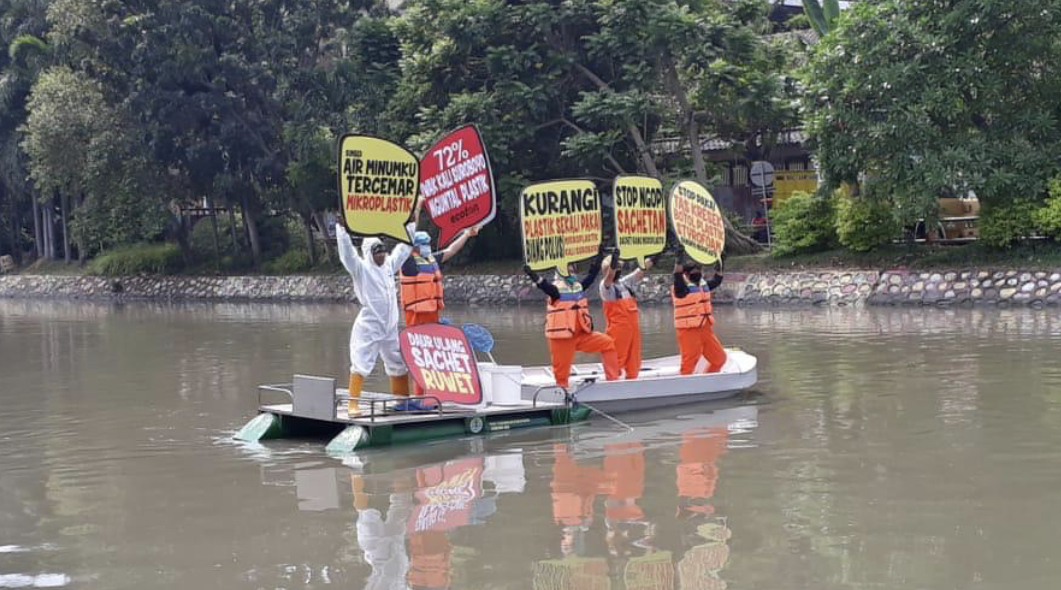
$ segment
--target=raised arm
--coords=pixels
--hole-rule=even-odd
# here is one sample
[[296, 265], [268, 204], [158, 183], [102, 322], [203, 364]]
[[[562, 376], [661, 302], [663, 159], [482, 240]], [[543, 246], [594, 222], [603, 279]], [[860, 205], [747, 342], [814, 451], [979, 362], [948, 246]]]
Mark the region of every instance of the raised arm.
[[560, 293], [558, 288], [541, 277], [531, 269], [529, 265], [524, 265], [524, 271], [534, 284], [538, 288], [542, 291], [554, 302], [560, 298]]
[[[404, 242], [396, 245], [388, 255], [384, 264], [390, 275], [398, 273], [402, 266], [409, 257], [412, 251], [412, 246]], [[405, 226], [410, 240], [415, 232], [416, 222], [412, 221]]]
[[461, 235], [442, 251], [442, 255], [440, 261], [444, 263], [458, 253], [469, 239], [469, 238], [477, 236], [480, 228], [476, 226], [465, 230], [461, 234]]
[[600, 252], [593, 260], [589, 269], [588, 270], [586, 275], [580, 280], [583, 290], [588, 290], [596, 280], [599, 273], [600, 273], [603, 256], [603, 252]]
[[335, 227], [338, 246], [339, 256], [344, 267], [351, 276], [355, 279], [360, 279], [362, 267], [363, 262], [357, 252], [348, 233], [341, 223], [337, 223]]
[[716, 272], [711, 279], [706, 282], [709, 291], [713, 291], [718, 288], [721, 284], [723, 280], [723, 276]]
[[613, 268], [618, 266], [618, 251], [616, 250], [612, 255], [604, 259], [602, 267], [602, 272], [604, 273], [604, 277], [602, 280], [602, 285], [606, 288], [610, 288], [614, 283], [614, 275]]

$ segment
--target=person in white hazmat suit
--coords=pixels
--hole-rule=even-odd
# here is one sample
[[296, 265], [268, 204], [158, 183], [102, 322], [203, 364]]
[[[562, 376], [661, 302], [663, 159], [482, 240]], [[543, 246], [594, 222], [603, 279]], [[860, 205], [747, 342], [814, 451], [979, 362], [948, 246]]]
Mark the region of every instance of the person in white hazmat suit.
[[[386, 374], [390, 377], [391, 394], [409, 396], [408, 370], [401, 356], [399, 341], [399, 310], [395, 276], [412, 251], [412, 247], [404, 243], [396, 245], [389, 254], [380, 239], [371, 237], [363, 239], [359, 256], [349, 235], [341, 224], [337, 224], [336, 230], [340, 260], [352, 279], [355, 294], [361, 306], [351, 332], [350, 343], [349, 415], [359, 413], [358, 402], [365, 378], [374, 368], [377, 357], [382, 357]], [[406, 229], [411, 237], [415, 231], [415, 221], [406, 224]]]

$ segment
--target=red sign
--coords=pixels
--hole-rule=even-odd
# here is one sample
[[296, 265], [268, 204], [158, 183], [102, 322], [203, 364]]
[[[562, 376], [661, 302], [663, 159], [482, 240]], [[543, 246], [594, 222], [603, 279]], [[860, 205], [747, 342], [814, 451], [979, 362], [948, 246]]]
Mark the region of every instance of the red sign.
[[406, 328], [400, 334], [401, 352], [413, 379], [426, 395], [435, 397], [442, 401], [477, 406], [482, 400], [481, 384], [474, 354], [462, 330], [453, 326], [438, 324], [425, 324]]
[[467, 125], [450, 133], [429, 149], [421, 160], [419, 180], [424, 205], [431, 218], [440, 229], [439, 246], [445, 246], [464, 229], [485, 224], [494, 218], [496, 207], [496, 191], [489, 160], [476, 126]]
[[417, 533], [430, 530], [445, 531], [470, 524], [473, 509], [476, 501], [482, 494], [483, 461], [480, 456], [417, 469], [418, 490], [415, 495], [418, 504], [409, 520], [407, 529], [409, 533]]

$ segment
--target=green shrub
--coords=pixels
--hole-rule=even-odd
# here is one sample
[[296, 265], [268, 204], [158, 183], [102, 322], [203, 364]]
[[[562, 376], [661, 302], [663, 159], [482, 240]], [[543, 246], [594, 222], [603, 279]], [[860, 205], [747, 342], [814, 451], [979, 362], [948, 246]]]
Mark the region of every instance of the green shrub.
[[171, 274], [179, 271], [182, 267], [183, 263], [179, 249], [176, 245], [168, 243], [140, 243], [105, 252], [91, 261], [88, 266], [88, 272], [92, 274], [110, 276], [132, 275], [139, 274]]
[[978, 224], [980, 238], [986, 245], [997, 248], [1007, 248], [1020, 239], [1033, 233], [1035, 226], [1035, 216], [1038, 205], [1037, 201], [1019, 198], [1004, 202], [984, 202]]
[[894, 209], [888, 199], [869, 196], [851, 197], [844, 195], [834, 197], [836, 204], [836, 229], [839, 243], [846, 248], [858, 252], [867, 252], [890, 242], [901, 233], [901, 228], [894, 214]]
[[280, 256], [263, 264], [263, 271], [270, 274], [290, 274], [310, 270], [312, 266], [308, 251], [302, 248], [293, 248]]
[[1048, 190], [1049, 195], [1042, 207], [1035, 211], [1033, 219], [1038, 229], [1051, 238], [1055, 240], [1061, 240], [1061, 178], [1055, 178], [1049, 181]]
[[804, 192], [796, 192], [781, 205], [771, 212], [775, 240], [771, 252], [772, 256], [780, 256], [824, 250], [834, 246], [836, 241], [835, 216], [833, 199], [812, 196]]

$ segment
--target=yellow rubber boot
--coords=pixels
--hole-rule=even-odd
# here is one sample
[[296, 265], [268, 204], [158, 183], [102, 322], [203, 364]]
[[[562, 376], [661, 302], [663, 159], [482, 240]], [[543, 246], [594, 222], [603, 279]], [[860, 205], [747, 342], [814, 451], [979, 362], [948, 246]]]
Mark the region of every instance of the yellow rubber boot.
[[360, 409], [358, 403], [363, 387], [364, 376], [356, 373], [351, 373], [350, 375], [348, 388], [349, 392], [348, 411], [348, 416], [354, 416], [360, 414]]
[[351, 474], [350, 477], [353, 496], [353, 504], [356, 509], [362, 510], [368, 507], [368, 497], [365, 491], [365, 483], [361, 475], [355, 474]]
[[394, 395], [408, 397], [410, 394], [408, 374], [398, 377], [390, 377], [390, 381], [391, 393]]

